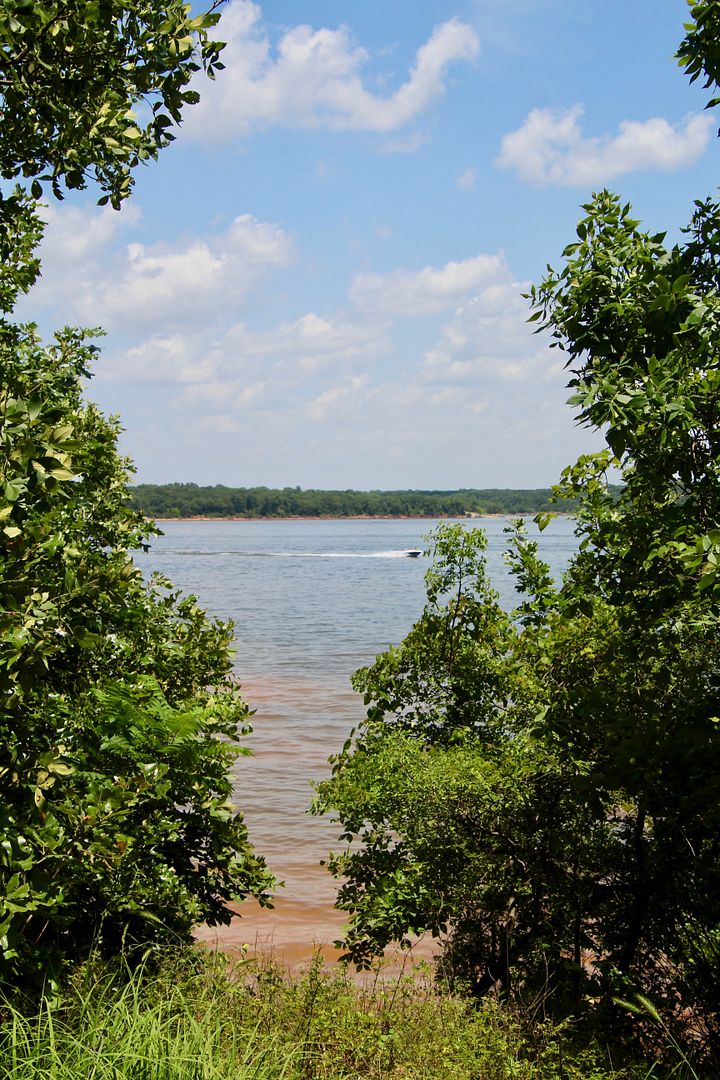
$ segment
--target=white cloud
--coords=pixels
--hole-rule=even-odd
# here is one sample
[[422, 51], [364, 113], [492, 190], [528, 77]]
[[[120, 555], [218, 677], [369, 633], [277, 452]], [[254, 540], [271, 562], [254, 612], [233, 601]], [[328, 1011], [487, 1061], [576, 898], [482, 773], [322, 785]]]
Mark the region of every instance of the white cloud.
[[530, 308], [522, 295], [528, 285], [509, 279], [488, 284], [457, 309], [451, 320], [442, 327], [439, 339], [424, 355], [420, 378], [435, 387], [451, 387], [482, 388], [485, 393], [490, 386], [511, 383], [520, 386], [539, 388], [549, 381], [559, 386], [563, 378], [563, 362], [548, 350], [546, 343], [537, 338], [527, 320]]
[[477, 169], [470, 167], [463, 172], [458, 178], [456, 182], [457, 189], [461, 191], [470, 191], [474, 189], [477, 181]]
[[[139, 206], [131, 203], [124, 205], [121, 212], [105, 207], [88, 210], [70, 205], [61, 206], [53, 203], [41, 207], [41, 214], [46, 223], [46, 231], [55, 252], [66, 260], [79, 262], [93, 257], [108, 247], [123, 229], [137, 225], [141, 217]], [[47, 242], [42, 250], [43, 259], [48, 255]]]
[[242, 424], [233, 414], [225, 413], [211, 413], [199, 417], [192, 423], [191, 432], [194, 436], [205, 435], [213, 439], [224, 436], [233, 436], [242, 432]]
[[327, 319], [312, 312], [263, 332], [252, 331], [243, 322], [224, 326], [220, 324], [168, 336], [155, 335], [105, 359], [99, 374], [101, 382], [152, 385], [168, 388], [172, 402], [193, 413], [203, 415], [209, 410], [244, 412], [251, 405], [276, 411], [302, 409], [305, 403], [314, 402], [313, 415], [324, 415], [334, 396], [324, 397], [328, 383], [352, 386], [353, 378], [366, 376], [355, 372], [390, 352], [390, 345], [378, 323], [347, 319], [339, 315]]
[[[359, 307], [350, 313], [320, 314], [312, 311], [260, 333], [245, 323], [235, 323], [209, 342], [206, 334], [182, 335], [132, 350], [113, 365], [118, 377], [166, 381], [166, 395], [179, 427], [190, 440], [229, 439], [227, 446], [263, 446], [263, 468], [287, 469], [287, 448], [299, 442], [318, 469], [336, 458], [384, 476], [387, 468], [413, 471], [420, 459], [433, 469], [433, 455], [481, 453], [481, 447], [492, 446], [494, 455], [512, 455], [519, 439], [527, 447], [548, 439], [561, 464], [569, 450], [562, 442], [565, 375], [561, 363], [527, 323], [528, 305], [521, 295], [527, 285], [514, 278], [502, 255], [482, 254], [441, 267], [356, 278], [352, 290]], [[429, 329], [424, 317], [431, 308], [437, 316], [451, 308], [451, 315]], [[406, 322], [414, 315], [423, 322]]]
[[107, 279], [89, 291], [83, 302], [88, 309], [99, 310], [103, 322], [114, 326], [119, 319], [131, 317], [135, 322], [153, 325], [175, 319], [197, 318], [208, 311], [223, 308], [244, 298], [250, 286], [265, 269], [285, 267], [292, 259], [292, 241], [281, 228], [260, 222], [247, 213], [235, 218], [228, 230], [212, 237], [194, 238], [172, 245], [128, 245], [124, 269], [119, 279]]
[[[413, 486], [419, 474], [429, 486], [442, 484], [446, 461], [465, 462], [462, 482], [474, 483], [474, 463], [500, 484], [504, 466], [523, 445], [526, 454], [561, 464], [573, 454], [562, 441], [571, 424], [563, 407], [565, 377], [555, 357], [526, 323], [527, 307], [503, 253], [481, 253], [441, 265], [357, 275], [349, 284], [346, 303], [333, 309], [306, 309], [282, 320], [286, 299], [265, 278], [267, 271], [284, 267], [293, 256], [293, 242], [283, 228], [241, 214], [229, 226], [160, 244], [138, 243], [133, 214], [54, 209], [44, 255], [53, 269], [43, 287], [65, 316], [108, 323], [112, 330], [90, 394], [109, 410], [121, 409], [128, 429], [127, 447], [138, 460], [141, 478], [212, 478], [231, 483], [239, 461], [247, 481], [285, 483], [298, 446], [298, 482], [357, 484]], [[292, 278], [283, 277], [281, 289], [292, 289]], [[38, 305], [42, 294], [34, 290], [29, 299]]]
[[[45, 234], [38, 251], [41, 261], [41, 277], [29, 297], [20, 302], [19, 312], [23, 318], [36, 318], [36, 309], [62, 302], [64, 307], [61, 316], [64, 321], [78, 318], [78, 312], [72, 303], [68, 304], [68, 298], [82, 294], [90, 283], [97, 278], [97, 268], [107, 257], [108, 253], [124, 232], [137, 226], [141, 217], [139, 209], [135, 204], [125, 205], [120, 213], [108, 207], [87, 209], [66, 204], [59, 206], [54, 203], [40, 209], [46, 223]], [[91, 316], [87, 321], [94, 325], [100, 320]]]
[[316, 421], [327, 418], [331, 413], [337, 414], [338, 411], [346, 411], [348, 406], [357, 407], [359, 393], [368, 385], [369, 379], [367, 375], [350, 376], [342, 383], [333, 386], [322, 392], [308, 407], [307, 411], [309, 416]]
[[201, 102], [190, 114], [184, 127], [199, 139], [228, 139], [274, 125], [388, 133], [401, 129], [420, 115], [444, 93], [447, 69], [454, 62], [473, 59], [479, 51], [479, 41], [472, 28], [456, 19], [438, 25], [416, 55], [415, 62], [404, 83], [386, 97], [372, 92], [363, 80], [362, 70], [370, 58], [366, 50], [354, 44], [347, 27], [314, 29], [302, 24], [285, 31], [273, 48], [267, 29], [263, 26], [261, 6], [249, 0], [234, 0], [223, 15], [220, 35], [227, 43], [223, 56], [228, 68], [216, 82], [203, 84]]
[[71, 209], [54, 210], [40, 252], [45, 274], [31, 298], [34, 306], [63, 302], [63, 317], [121, 332], [131, 324], [134, 330], [162, 332], [168, 324], [200, 322], [245, 299], [250, 289], [267, 271], [289, 265], [294, 255], [292, 238], [279, 226], [261, 222], [248, 214], [239, 214], [224, 232], [149, 245], [131, 241], [118, 251], [116, 244], [120, 228], [133, 225], [138, 217], [125, 213], [108, 218], [108, 212]]
[[117, 382], [138, 383], [175, 384], [188, 385], [212, 380], [217, 370], [217, 360], [206, 350], [198, 349], [195, 342], [186, 335], [154, 335], [125, 350], [119, 361], [105, 361], [100, 370], [101, 379], [108, 377]]
[[258, 403], [266, 386], [265, 382], [261, 381], [245, 385], [239, 388], [237, 383], [229, 379], [210, 382], [193, 383], [185, 389], [180, 400], [184, 403], [197, 408], [202, 411], [209, 406], [214, 407], [222, 406], [229, 407], [234, 411], [240, 412]]
[[352, 283], [350, 293], [352, 299], [361, 309], [372, 312], [381, 317], [426, 315], [440, 312], [452, 307], [474, 290], [499, 279], [504, 281], [509, 275], [503, 254], [489, 255], [482, 254], [462, 261], [451, 261], [439, 269], [429, 266], [415, 272], [400, 270], [386, 274], [368, 273], [356, 275]]
[[538, 185], [550, 184], [586, 186], [603, 184], [626, 172], [647, 169], [671, 170], [694, 163], [706, 149], [714, 121], [708, 114], [690, 115], [680, 124], [672, 125], [663, 118], [657, 117], [644, 121], [623, 120], [615, 136], [584, 137], [579, 122], [584, 110], [580, 104], [565, 110], [533, 109], [519, 129], [504, 135], [496, 162], [500, 167], [515, 170], [523, 181]]
[[387, 351], [387, 343], [383, 340], [381, 328], [374, 322], [347, 319], [341, 315], [327, 318], [310, 311], [295, 321], [281, 323], [272, 330], [260, 333], [252, 332], [242, 323], [231, 326], [223, 340], [223, 348], [227, 356], [240, 355], [246, 358], [271, 359], [276, 366], [284, 365], [310, 372], [332, 365], [380, 354]]

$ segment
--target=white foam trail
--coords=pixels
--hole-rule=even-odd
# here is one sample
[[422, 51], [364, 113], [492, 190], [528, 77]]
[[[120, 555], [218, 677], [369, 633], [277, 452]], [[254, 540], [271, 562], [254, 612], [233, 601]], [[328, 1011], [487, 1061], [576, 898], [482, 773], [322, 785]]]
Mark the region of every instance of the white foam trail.
[[275, 552], [231, 550], [222, 551], [204, 550], [167, 550], [153, 553], [170, 557], [179, 556], [231, 556], [251, 558], [316, 558], [353, 559], [409, 558], [410, 552], [418, 549], [407, 549], [405, 550], [393, 550], [370, 552]]

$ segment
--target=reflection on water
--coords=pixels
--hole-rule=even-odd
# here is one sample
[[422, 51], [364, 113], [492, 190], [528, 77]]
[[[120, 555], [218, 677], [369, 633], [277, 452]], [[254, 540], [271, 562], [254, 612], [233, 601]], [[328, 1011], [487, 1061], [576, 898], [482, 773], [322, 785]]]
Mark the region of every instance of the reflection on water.
[[[244, 811], [253, 841], [284, 885], [272, 912], [246, 903], [231, 927], [201, 931], [201, 938], [234, 945], [272, 945], [287, 960], [306, 959], [314, 943], [327, 944], [339, 936], [344, 916], [333, 908], [336, 884], [319, 864], [336, 842], [337, 828], [327, 820], [307, 816], [312, 781], [327, 775], [327, 757], [336, 752], [364, 715], [363, 702], [350, 688], [350, 676], [358, 667], [371, 663], [377, 653], [402, 639], [423, 607], [426, 559], [407, 558], [407, 551], [419, 549], [433, 522], [406, 519], [348, 521], [202, 521], [161, 523], [165, 535], [154, 542], [150, 553], [137, 559], [145, 572], [159, 571], [188, 593], [192, 591], [212, 614], [236, 622], [237, 669], [246, 699], [255, 710], [253, 734], [246, 739], [255, 756], [237, 761], [236, 800]], [[512, 607], [516, 596], [503, 561], [505, 520], [483, 519], [488, 538], [488, 569], [503, 605]], [[542, 555], [558, 575], [575, 547], [571, 520], [557, 518], [539, 538]]]

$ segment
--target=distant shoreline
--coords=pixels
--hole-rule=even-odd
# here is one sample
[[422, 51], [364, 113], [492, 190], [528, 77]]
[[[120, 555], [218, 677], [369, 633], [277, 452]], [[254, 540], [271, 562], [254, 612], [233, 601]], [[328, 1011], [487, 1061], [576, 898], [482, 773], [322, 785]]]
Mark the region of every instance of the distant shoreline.
[[[158, 516], [147, 514], [148, 518], [158, 522], [176, 521], [181, 522], [206, 521], [263, 522], [336, 521], [412, 520], [426, 521], [439, 520], [466, 521], [470, 522], [488, 519], [498, 519], [532, 517], [547, 511], [527, 511], [508, 513], [487, 513], [472, 517], [464, 515], [416, 514], [391, 514], [325, 515], [257, 516], [252, 517], [240, 516], [206, 515], [180, 516]], [[565, 511], [552, 511], [554, 517], [574, 517], [572, 513]]]
[[[285, 488], [229, 488], [222, 485], [208, 486], [175, 483], [163, 485], [137, 485], [129, 490], [128, 507], [156, 520], [221, 520], [236, 521], [269, 520], [321, 521], [326, 520], [472, 520], [476, 518], [530, 518], [539, 513], [553, 512], [556, 506], [554, 488], [501, 489], [415, 490], [368, 491]], [[577, 507], [576, 499], [561, 503], [563, 512], [572, 513]]]

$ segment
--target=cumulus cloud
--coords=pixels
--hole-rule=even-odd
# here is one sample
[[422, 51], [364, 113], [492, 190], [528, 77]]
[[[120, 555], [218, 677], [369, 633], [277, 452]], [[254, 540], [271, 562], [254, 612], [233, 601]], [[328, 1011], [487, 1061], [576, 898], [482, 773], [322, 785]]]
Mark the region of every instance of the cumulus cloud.
[[492, 384], [512, 384], [538, 387], [549, 381], [557, 384], [563, 377], [563, 363], [536, 337], [527, 322], [529, 308], [522, 294], [528, 285], [509, 279], [488, 284], [462, 304], [443, 327], [436, 344], [424, 353], [420, 379], [437, 387], [487, 387]]
[[394, 138], [384, 140], [378, 147], [378, 152], [385, 155], [396, 154], [413, 154], [430, 140], [430, 133], [427, 131], [414, 131], [406, 135], [400, 135]]
[[228, 230], [216, 236], [190, 239], [175, 245], [128, 245], [121, 279], [103, 282], [85, 297], [84, 303], [100, 311], [104, 320], [110, 324], [129, 316], [141, 323], [181, 318], [190, 306], [195, 319], [199, 313], [242, 299], [253, 281], [266, 269], [287, 266], [292, 256], [292, 241], [281, 228], [261, 222], [247, 213], [235, 218]]
[[[166, 343], [152, 359], [152, 343], [135, 354], [139, 378], [163, 378], [175, 384], [170, 400], [182, 419], [180, 427], [193, 438], [233, 436], [247, 446], [254, 440], [264, 447], [290, 445], [300, 439], [311, 458], [317, 444], [318, 461], [350, 455], [382, 469], [381, 460], [412, 469], [414, 457], [448, 447], [460, 449], [492, 443], [508, 452], [514, 441], [539, 438], [527, 416], [542, 417], [541, 431], [552, 431], [556, 440], [562, 427], [563, 365], [527, 324], [526, 284], [515, 279], [503, 256], [483, 254], [444, 266], [357, 277], [350, 288], [356, 310], [326, 314], [310, 312], [260, 333], [244, 322], [230, 326], [209, 346], [203, 336]], [[427, 347], [428, 323], [419, 335], [406, 320], [426, 316], [430, 308], [436, 315]], [[125, 355], [116, 367], [126, 378], [133, 355]]]
[[241, 323], [221, 324], [165, 336], [157, 334], [106, 358], [101, 370], [101, 381], [163, 387], [179, 409], [200, 416], [221, 408], [223, 414], [246, 413], [250, 406], [257, 410], [294, 411], [307, 407], [312, 416], [326, 416], [335, 398], [345, 397], [329, 390], [360, 385], [352, 380], [367, 378], [362, 369], [390, 352], [391, 346], [379, 324], [349, 319], [340, 315], [325, 317], [310, 312], [293, 321], [285, 322], [260, 333]]
[[107, 216], [110, 212], [78, 209], [55, 210], [40, 252], [45, 276], [32, 297], [34, 304], [64, 303], [64, 316], [92, 325], [99, 324], [110, 330], [124, 330], [130, 322], [134, 328], [146, 331], [172, 324], [204, 319], [230, 305], [240, 303], [265, 271], [284, 267], [292, 261], [294, 251], [292, 238], [279, 226], [262, 222], [247, 214], [238, 215], [224, 232], [149, 245], [131, 241], [118, 249], [120, 230], [136, 223], [134, 214]]
[[[429, 486], [442, 484], [446, 460], [465, 462], [467, 484], [490, 452], [492, 483], [503, 483], [502, 462], [511, 459], [518, 445], [533, 448], [546, 439], [543, 461], [563, 462], [572, 455], [562, 437], [570, 428], [562, 405], [565, 377], [556, 359], [526, 323], [527, 309], [519, 283], [501, 253], [481, 253], [443, 264], [359, 274], [349, 281], [345, 301], [329, 309], [305, 307], [282, 319], [294, 274], [303, 274], [302, 263], [284, 273], [280, 292], [268, 273], [284, 268], [294, 256], [294, 243], [283, 228], [241, 213], [230, 225], [159, 244], [138, 243], [134, 215], [54, 208], [45, 253], [52, 269], [44, 286], [64, 315], [94, 323], [104, 321], [112, 330], [90, 392], [106, 409], [121, 409], [130, 434], [128, 445], [145, 478], [214, 478], [239, 483], [234, 471], [240, 461], [246, 481], [286, 483], [295, 445], [303, 447], [301, 482], [366, 485], [371, 477], [392, 477], [393, 486], [414, 485], [419, 469]], [[30, 317], [35, 317], [42, 294], [33, 290]]]
[[242, 323], [231, 326], [222, 340], [227, 364], [232, 364], [232, 356], [261, 359], [270, 358], [276, 367], [290, 368], [306, 374], [352, 361], [382, 355], [389, 348], [378, 323], [346, 318], [340, 314], [329, 317], [322, 317], [312, 311], [295, 320], [281, 323], [272, 330], [259, 333], [251, 331]]
[[55, 202], [40, 207], [40, 212], [46, 224], [46, 235], [48, 239], [41, 251], [44, 263], [49, 257], [62, 255], [64, 259], [79, 263], [98, 254], [108, 247], [126, 228], [136, 226], [142, 217], [139, 207], [133, 203], [124, 205], [121, 213], [109, 207], [87, 209], [71, 205], [59, 206]]
[[[79, 296], [96, 276], [96, 269], [106, 260], [108, 253], [122, 238], [123, 234], [133, 230], [141, 220], [139, 208], [132, 204], [124, 206], [120, 213], [109, 208], [84, 208], [79, 206], [51, 204], [40, 208], [45, 224], [45, 235], [39, 249], [41, 264], [41, 278], [32, 291], [30, 299], [20, 300], [19, 311], [22, 317], [36, 318], [35, 309], [63, 302], [62, 320], [80, 318], [73, 303], [68, 301], [73, 295]], [[91, 317], [85, 320], [94, 325], [99, 319]]]
[[266, 386], [265, 380], [238, 386], [237, 382], [228, 379], [224, 380], [197, 382], [186, 387], [179, 401], [202, 413], [206, 413], [208, 409], [223, 407], [231, 411], [225, 415], [240, 413], [260, 403]]
[[217, 82], [204, 85], [200, 104], [187, 119], [186, 127], [196, 138], [228, 139], [273, 125], [391, 133], [411, 123], [444, 93], [449, 65], [476, 57], [480, 47], [473, 28], [455, 18], [436, 27], [427, 42], [418, 49], [414, 64], [405, 81], [391, 93], [383, 96], [372, 91], [363, 79], [363, 70], [370, 58], [366, 50], [354, 43], [347, 27], [314, 29], [306, 24], [286, 29], [273, 48], [259, 5], [251, 0], [234, 0], [223, 15], [221, 36], [227, 43], [223, 56], [228, 68]]
[[176, 334], [164, 335], [156, 334], [131, 346], [124, 351], [118, 362], [105, 362], [101, 369], [101, 376], [128, 383], [173, 384], [185, 385], [205, 383], [214, 380], [218, 367], [218, 360], [206, 349], [199, 349], [196, 342], [186, 334]]
[[356, 275], [351, 283], [350, 296], [357, 306], [383, 317], [424, 315], [437, 313], [452, 307], [474, 290], [486, 284], [510, 276], [503, 254], [488, 255], [482, 254], [460, 261], [450, 261], [439, 269], [429, 266], [417, 271], [398, 270], [387, 274], [367, 273]]
[[626, 172], [647, 169], [672, 170], [694, 163], [706, 149], [713, 124], [712, 116], [705, 114], [687, 116], [680, 124], [672, 125], [664, 118], [657, 117], [642, 121], [625, 120], [620, 123], [618, 134], [590, 138], [583, 135], [580, 122], [584, 110], [580, 104], [565, 110], [533, 109], [520, 128], [503, 136], [497, 163], [500, 167], [513, 170], [526, 182], [537, 185], [553, 184], [571, 186], [601, 185]]

